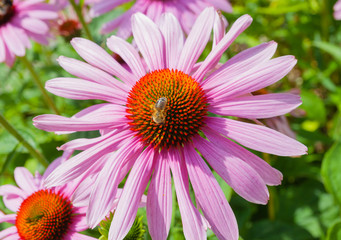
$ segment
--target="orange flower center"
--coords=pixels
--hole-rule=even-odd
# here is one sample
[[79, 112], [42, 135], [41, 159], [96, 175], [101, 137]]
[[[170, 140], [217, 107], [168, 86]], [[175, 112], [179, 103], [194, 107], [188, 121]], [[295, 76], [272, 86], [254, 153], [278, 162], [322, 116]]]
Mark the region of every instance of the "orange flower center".
[[23, 201], [17, 214], [15, 226], [16, 225], [20, 239], [27, 240], [60, 240], [65, 236], [72, 219], [72, 210], [73, 206], [69, 200], [61, 195], [50, 190], [39, 190], [27, 198]]
[[148, 73], [136, 83], [130, 92], [127, 101], [127, 116], [131, 121], [131, 129], [137, 132], [137, 134], [146, 145], [153, 144], [155, 148], [158, 147], [162, 148], [165, 147], [177, 146], [189, 141], [201, 128], [204, 124], [204, 118], [207, 114], [207, 100], [204, 92], [198, 82], [188, 75], [180, 71], [175, 70], [163, 69]]

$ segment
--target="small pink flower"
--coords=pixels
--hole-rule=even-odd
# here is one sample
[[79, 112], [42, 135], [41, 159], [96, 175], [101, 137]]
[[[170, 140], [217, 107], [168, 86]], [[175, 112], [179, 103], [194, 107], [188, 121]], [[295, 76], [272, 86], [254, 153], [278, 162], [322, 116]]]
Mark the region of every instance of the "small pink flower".
[[6, 207], [15, 213], [6, 215], [0, 212], [0, 222], [7, 222], [15, 225], [0, 232], [0, 239], [9, 239], [13, 240], [26, 239], [57, 239], [86, 240], [97, 239], [77, 233], [88, 229], [85, 215], [88, 207], [89, 187], [92, 183], [92, 179], [87, 179], [80, 184], [74, 181], [58, 187], [46, 188], [43, 185], [43, 181], [54, 168], [59, 164], [62, 159], [61, 157], [51, 164], [42, 177], [38, 172], [35, 177], [24, 167], [16, 167], [14, 175], [18, 187], [11, 185], [6, 185], [0, 186], [0, 196], [3, 196], [3, 200]]
[[341, 20], [341, 0], [339, 0], [335, 3], [334, 8], [334, 18], [337, 20]]
[[0, 62], [5, 62], [8, 66], [12, 65], [15, 59], [15, 56], [25, 56], [25, 48], [31, 48], [31, 44], [29, 38], [33, 39], [33, 40], [42, 44], [48, 44], [49, 30], [49, 20], [57, 18], [57, 13], [53, 6], [45, 3], [44, 0], [4, 0], [0, 7]]
[[[100, 130], [101, 136], [93, 139], [76, 139], [61, 146], [60, 150], [75, 149], [83, 151], [62, 164], [46, 180], [47, 186], [56, 186], [78, 177], [85, 177], [91, 173], [98, 173], [90, 198], [87, 217], [90, 227], [95, 227], [111, 208], [119, 184], [129, 173], [112, 222], [109, 234], [109, 240], [122, 239], [127, 233], [134, 220], [139, 201], [150, 179], [147, 200], [147, 214], [149, 231], [153, 239], [166, 239], [170, 228], [172, 209], [171, 172], [173, 177], [185, 235], [186, 239], [205, 239], [207, 227], [211, 228], [219, 239], [238, 239], [238, 229], [236, 219], [219, 185], [211, 171], [210, 166], [241, 196], [254, 203], [266, 204], [269, 197], [267, 186], [281, 184], [282, 174], [264, 161], [235, 142], [255, 150], [282, 156], [295, 156], [305, 154], [307, 149], [303, 144], [267, 127], [217, 116], [230, 116], [249, 119], [264, 119], [282, 115], [302, 104], [298, 95], [284, 93], [250, 96], [250, 93], [275, 83], [286, 75], [296, 63], [294, 56], [285, 56], [271, 59], [278, 45], [274, 42], [264, 43], [241, 52], [217, 68], [217, 63], [230, 44], [252, 23], [252, 17], [245, 15], [239, 18], [225, 35], [221, 28], [223, 21], [213, 8], [207, 8], [200, 14], [186, 40], [180, 24], [174, 15], [167, 13], [162, 15], [157, 25], [145, 15], [138, 13], [132, 17], [132, 31], [136, 44], [144, 59], [146, 67], [136, 49], [121, 38], [112, 35], [107, 41], [107, 46], [124, 60], [128, 68], [124, 68], [110, 55], [98, 45], [86, 39], [78, 38], [72, 40], [72, 45], [85, 62], [61, 56], [58, 61], [64, 69], [79, 78], [58, 78], [47, 81], [46, 87], [50, 92], [63, 97], [74, 99], [98, 99], [109, 102], [95, 105], [85, 109], [70, 118], [56, 115], [42, 115], [34, 118], [34, 125], [42, 130], [60, 133]], [[203, 62], [197, 63], [211, 36], [212, 28], [214, 39], [213, 48]], [[189, 179], [194, 191], [197, 205], [193, 204], [189, 191]], [[114, 153], [109, 158], [107, 153]]]
[[[155, 22], [158, 22], [162, 13], [169, 12], [175, 15], [185, 32], [188, 34], [198, 15], [207, 7], [212, 6], [219, 10], [227, 12], [232, 12], [232, 8], [228, 0], [185, 0], [187, 1], [179, 0], [137, 0], [131, 8], [127, 12], [113, 20], [105, 24], [102, 29], [102, 33], [109, 33], [116, 29], [118, 29], [117, 35], [123, 38], [128, 38], [131, 34], [131, 16], [135, 13], [140, 12], [145, 14]], [[118, 6], [131, 1], [132, 0], [101, 0], [96, 3], [89, 12], [92, 17], [96, 17], [110, 11]]]

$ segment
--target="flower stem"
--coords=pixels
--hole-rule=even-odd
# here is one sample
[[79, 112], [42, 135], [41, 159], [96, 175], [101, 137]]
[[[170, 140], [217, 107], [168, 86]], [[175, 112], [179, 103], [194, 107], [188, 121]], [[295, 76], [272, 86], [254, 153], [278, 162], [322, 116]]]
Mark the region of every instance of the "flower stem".
[[20, 58], [30, 72], [34, 81], [43, 95], [45, 102], [54, 112], [54, 113], [59, 114], [59, 112], [54, 103], [52, 99], [48, 94], [41, 81], [32, 64], [26, 57], [27, 56], [24, 56]]
[[[276, 216], [275, 211], [275, 204], [276, 192], [270, 186], [269, 191], [269, 196], [270, 194], [268, 205], [268, 216], [271, 221], [274, 221]], [[271, 162], [270, 155], [266, 153], [263, 153], [263, 158], [267, 163], [271, 165]]]
[[74, 0], [69, 0], [69, 1], [76, 13], [78, 17], [78, 18], [82, 25], [89, 40], [93, 40], [92, 36], [87, 25], [85, 21], [80, 7], [76, 4]]
[[44, 167], [46, 167], [50, 164], [49, 163], [43, 155], [35, 149], [21, 136], [19, 132], [12, 127], [8, 121], [4, 118], [2, 114], [0, 114], [0, 124], [13, 136], [29, 151], [31, 155], [37, 159]]

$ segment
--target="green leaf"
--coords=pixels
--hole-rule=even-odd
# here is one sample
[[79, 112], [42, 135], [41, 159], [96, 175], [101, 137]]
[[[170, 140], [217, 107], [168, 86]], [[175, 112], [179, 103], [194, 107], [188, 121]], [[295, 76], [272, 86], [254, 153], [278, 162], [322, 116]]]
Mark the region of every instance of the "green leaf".
[[337, 222], [332, 226], [328, 229], [326, 240], [337, 240], [341, 239], [341, 221]]
[[334, 196], [339, 205], [341, 205], [341, 173], [340, 175], [341, 169], [341, 142], [336, 142], [327, 152], [324, 157], [322, 164], [321, 173], [326, 189]]
[[301, 108], [305, 110], [307, 115], [308, 119], [317, 121], [322, 124], [325, 123], [326, 119], [326, 111], [324, 103], [322, 99], [311, 91], [306, 91], [302, 90], [301, 93], [302, 103]]
[[340, 63], [341, 63], [341, 50], [340, 46], [332, 44], [333, 43], [324, 42], [320, 41], [317, 41], [313, 42], [313, 45], [318, 48], [330, 54], [334, 59]]

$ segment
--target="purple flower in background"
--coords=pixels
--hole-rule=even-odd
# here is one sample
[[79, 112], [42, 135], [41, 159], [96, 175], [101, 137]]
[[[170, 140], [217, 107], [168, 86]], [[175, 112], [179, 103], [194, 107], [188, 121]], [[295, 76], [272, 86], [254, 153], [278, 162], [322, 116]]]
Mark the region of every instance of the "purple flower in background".
[[341, 20], [341, 0], [339, 0], [335, 3], [334, 8], [334, 18], [338, 20]]
[[[237, 19], [226, 34], [222, 28], [224, 21], [213, 8], [206, 8], [199, 16], [185, 40], [180, 23], [172, 13], [162, 14], [157, 24], [144, 14], [138, 13], [132, 16], [132, 31], [135, 43], [142, 55], [143, 59], [134, 47], [119, 37], [113, 36], [107, 40], [107, 46], [124, 60], [126, 67], [121, 65], [101, 47], [91, 41], [80, 38], [73, 39], [71, 43], [78, 53], [87, 63], [66, 57], [59, 57], [59, 63], [64, 69], [78, 78], [58, 78], [47, 81], [46, 87], [50, 92], [63, 97], [82, 100], [99, 99], [108, 102], [94, 105], [79, 112], [71, 118], [50, 114], [38, 116], [34, 120], [35, 126], [46, 131], [64, 133], [100, 130], [101, 136], [93, 139], [76, 139], [61, 146], [61, 150], [75, 149], [83, 151], [55, 169], [45, 181], [48, 187], [64, 184], [73, 179], [94, 173], [98, 174], [91, 192], [87, 217], [90, 227], [94, 227], [109, 213], [119, 184], [129, 173], [112, 222], [109, 234], [111, 240], [123, 239], [133, 224], [140, 199], [151, 179], [147, 196], [147, 214], [149, 231], [153, 239], [166, 239], [170, 228], [172, 209], [171, 172], [173, 178], [186, 239], [206, 239], [206, 228], [211, 228], [219, 239], [238, 240], [238, 226], [232, 210], [210, 168], [214, 169], [239, 195], [249, 201], [260, 204], [266, 204], [269, 197], [267, 186], [281, 184], [282, 174], [257, 156], [235, 142], [254, 150], [282, 156], [295, 156], [305, 154], [308, 148], [295, 140], [270, 128], [219, 116], [227, 116], [251, 119], [264, 119], [282, 115], [289, 112], [301, 104], [299, 96], [287, 93], [266, 94], [255, 96], [249, 94], [281, 80], [297, 62], [293, 56], [283, 56], [272, 59], [277, 47], [275, 42], [264, 43], [239, 53], [225, 63], [217, 65], [222, 55], [230, 45], [253, 21], [247, 14]], [[197, 62], [211, 37], [212, 28], [214, 38], [212, 50], [202, 62]], [[196, 207], [192, 201], [189, 190], [189, 180], [195, 193]]]
[[9, 67], [13, 64], [16, 56], [25, 56], [25, 48], [31, 48], [30, 38], [42, 44], [48, 44], [49, 30], [49, 20], [57, 18], [57, 13], [52, 5], [46, 4], [44, 0], [5, 0], [0, 2], [0, 62], [5, 62]]
[[[117, 35], [123, 38], [126, 38], [130, 36], [132, 32], [131, 27], [131, 16], [135, 13], [140, 12], [145, 14], [155, 22], [158, 22], [162, 13], [169, 12], [173, 14], [179, 21], [181, 26], [186, 33], [190, 33], [189, 32], [199, 14], [207, 7], [212, 6], [219, 10], [226, 12], [232, 12], [231, 4], [226, 0], [188, 0], [184, 1], [180, 0], [137, 0], [129, 10], [122, 15], [107, 23], [103, 26], [102, 31], [104, 33], [109, 33], [116, 29], [118, 29]], [[90, 11], [91, 17], [96, 17], [108, 12], [120, 5], [130, 2], [132, 0], [101, 0], [94, 5]]]

